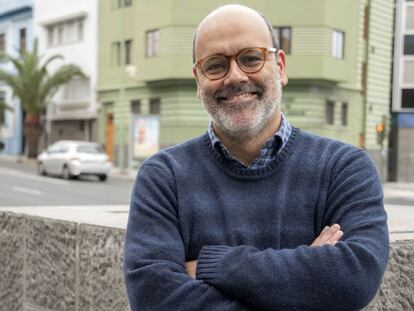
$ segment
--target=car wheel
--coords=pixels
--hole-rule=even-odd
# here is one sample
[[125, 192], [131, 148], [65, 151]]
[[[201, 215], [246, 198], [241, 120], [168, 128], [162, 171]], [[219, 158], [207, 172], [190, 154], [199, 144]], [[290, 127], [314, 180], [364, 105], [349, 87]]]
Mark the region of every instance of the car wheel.
[[38, 174], [43, 176], [47, 175], [47, 172], [46, 171], [43, 163], [39, 162], [37, 165], [37, 170]]
[[102, 181], [106, 181], [107, 179], [107, 175], [98, 175], [99, 180]]
[[62, 175], [63, 179], [68, 180], [72, 178], [72, 174], [70, 172], [69, 167], [65, 165], [62, 170]]

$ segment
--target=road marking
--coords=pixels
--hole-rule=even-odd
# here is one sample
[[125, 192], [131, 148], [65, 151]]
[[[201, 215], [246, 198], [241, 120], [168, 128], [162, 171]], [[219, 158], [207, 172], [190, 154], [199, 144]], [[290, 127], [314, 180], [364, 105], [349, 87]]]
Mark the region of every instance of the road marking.
[[26, 173], [21, 172], [17, 170], [5, 168], [0, 168], [0, 175], [11, 177], [20, 177], [25, 179], [26, 180], [31, 180], [38, 181], [51, 184], [65, 186], [69, 185], [70, 184], [66, 181], [48, 177], [41, 176], [37, 176], [32, 174]]
[[41, 196], [43, 193], [41, 191], [29, 188], [14, 186], [12, 188], [13, 191], [20, 192], [37, 196]]

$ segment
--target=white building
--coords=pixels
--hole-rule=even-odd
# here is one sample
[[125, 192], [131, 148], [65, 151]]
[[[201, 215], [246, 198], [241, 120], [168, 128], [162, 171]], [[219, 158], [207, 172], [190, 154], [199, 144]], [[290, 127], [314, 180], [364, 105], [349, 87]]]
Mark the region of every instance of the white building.
[[47, 113], [47, 142], [50, 143], [60, 139], [74, 139], [92, 141], [96, 141], [96, 134], [98, 105], [95, 91], [97, 79], [97, 0], [52, 0], [34, 0], [34, 9], [33, 14], [35, 35], [38, 39], [39, 45], [39, 52], [47, 57], [54, 55], [61, 55], [64, 60], [57, 60], [51, 63], [49, 69], [52, 73], [57, 67], [67, 63], [74, 64], [80, 67], [86, 75], [86, 79], [77, 78], [64, 86], [57, 92], [48, 106]]
[[[31, 50], [32, 46], [32, 0], [0, 0], [0, 53], [5, 53], [17, 57], [19, 49], [27, 50]], [[19, 155], [23, 153], [25, 142], [23, 134], [23, 127], [24, 113], [18, 98], [14, 97], [11, 89], [0, 81], [0, 101], [4, 102], [13, 110], [0, 111], [0, 143], [5, 146], [0, 152], [12, 155]], [[12, 72], [14, 68], [10, 62], [0, 61], [0, 69]]]

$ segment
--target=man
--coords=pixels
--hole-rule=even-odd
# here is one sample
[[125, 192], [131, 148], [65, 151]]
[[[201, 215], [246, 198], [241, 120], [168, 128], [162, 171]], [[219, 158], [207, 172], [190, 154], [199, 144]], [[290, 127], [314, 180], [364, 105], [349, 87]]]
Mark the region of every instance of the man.
[[194, 74], [197, 84], [197, 93], [213, 120], [207, 133], [190, 141], [162, 151], [149, 159], [141, 167], [133, 190], [125, 247], [125, 276], [131, 310], [357, 310], [368, 304], [377, 291], [386, 266], [388, 254], [388, 235], [380, 181], [371, 162], [363, 151], [349, 145], [310, 134], [291, 126], [280, 110], [282, 87], [287, 84], [284, 52], [278, 49], [270, 24], [254, 10], [240, 5], [226, 5], [210, 13], [199, 25], [194, 43]]

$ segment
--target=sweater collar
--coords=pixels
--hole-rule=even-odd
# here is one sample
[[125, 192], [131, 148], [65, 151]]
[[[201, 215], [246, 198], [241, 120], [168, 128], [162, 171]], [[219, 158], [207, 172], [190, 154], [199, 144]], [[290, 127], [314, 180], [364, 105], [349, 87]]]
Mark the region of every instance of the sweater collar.
[[251, 169], [258, 169], [263, 168], [273, 161], [282, 150], [288, 141], [292, 131], [292, 127], [282, 112], [281, 115], [281, 124], [278, 130], [274, 134], [262, 147], [259, 155], [248, 167], [232, 155], [228, 149], [225, 146], [219, 139], [215, 133], [213, 128], [213, 124], [211, 121], [208, 130], [208, 135], [212, 146], [214, 151], [220, 156], [233, 163], [235, 167]]

